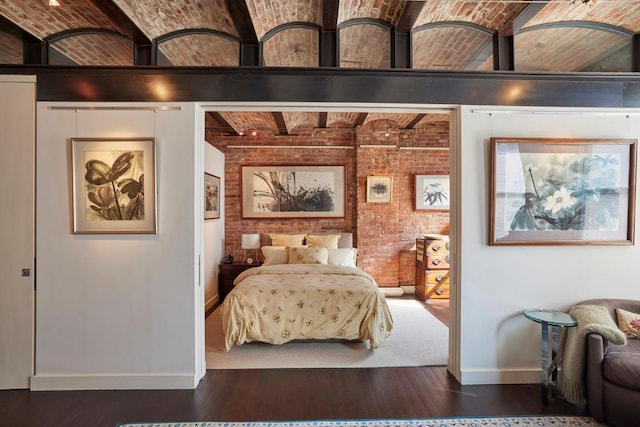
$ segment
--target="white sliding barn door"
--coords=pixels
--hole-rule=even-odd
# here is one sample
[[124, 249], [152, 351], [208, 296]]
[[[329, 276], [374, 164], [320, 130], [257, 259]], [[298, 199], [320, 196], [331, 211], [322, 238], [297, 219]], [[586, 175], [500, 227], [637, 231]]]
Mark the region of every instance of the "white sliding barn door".
[[29, 379], [33, 375], [34, 335], [34, 284], [35, 172], [35, 115], [36, 93], [35, 76], [0, 76], [0, 263], [0, 389], [18, 389], [29, 388]]

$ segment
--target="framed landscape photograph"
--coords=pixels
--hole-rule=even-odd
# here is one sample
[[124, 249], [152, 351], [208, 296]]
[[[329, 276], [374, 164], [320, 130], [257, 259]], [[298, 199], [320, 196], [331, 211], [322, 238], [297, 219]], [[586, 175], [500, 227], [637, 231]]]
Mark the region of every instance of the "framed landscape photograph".
[[73, 234], [87, 234], [156, 233], [156, 187], [155, 164], [155, 138], [144, 138], [114, 139], [88, 138], [71, 138]]
[[446, 211], [450, 210], [450, 179], [448, 175], [425, 175], [415, 174], [415, 210]]
[[389, 203], [392, 199], [392, 176], [367, 176], [366, 193], [366, 199], [367, 203]]
[[220, 219], [220, 177], [205, 172], [204, 177], [204, 220], [215, 219]]
[[262, 166], [241, 166], [242, 184], [242, 218], [280, 218], [345, 217], [345, 166], [269, 165]]
[[491, 138], [491, 160], [489, 245], [633, 245], [634, 239], [636, 160], [637, 139], [553, 139], [531, 138]]

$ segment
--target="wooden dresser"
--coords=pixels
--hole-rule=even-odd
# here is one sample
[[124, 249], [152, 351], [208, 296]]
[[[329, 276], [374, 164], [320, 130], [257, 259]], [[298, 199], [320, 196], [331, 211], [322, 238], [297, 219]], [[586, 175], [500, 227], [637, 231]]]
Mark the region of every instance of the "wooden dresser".
[[442, 235], [430, 235], [416, 239], [416, 294], [420, 300], [432, 298], [445, 299], [449, 299], [449, 270], [450, 264], [449, 241], [448, 236]]

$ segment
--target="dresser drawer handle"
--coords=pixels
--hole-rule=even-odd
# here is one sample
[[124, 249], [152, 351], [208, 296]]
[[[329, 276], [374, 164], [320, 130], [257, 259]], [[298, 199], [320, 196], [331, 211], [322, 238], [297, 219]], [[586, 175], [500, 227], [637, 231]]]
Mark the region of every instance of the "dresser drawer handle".
[[437, 245], [436, 245], [432, 247], [433, 251], [436, 252], [440, 250], [441, 248], [441, 246]]
[[435, 280], [438, 282], [442, 282], [444, 280], [444, 276], [440, 275], [436, 276]]
[[434, 265], [438, 265], [443, 261], [439, 259], [438, 259], [434, 259], [431, 263]]
[[444, 294], [445, 290], [443, 289], [436, 289], [435, 292], [437, 295], [441, 295]]

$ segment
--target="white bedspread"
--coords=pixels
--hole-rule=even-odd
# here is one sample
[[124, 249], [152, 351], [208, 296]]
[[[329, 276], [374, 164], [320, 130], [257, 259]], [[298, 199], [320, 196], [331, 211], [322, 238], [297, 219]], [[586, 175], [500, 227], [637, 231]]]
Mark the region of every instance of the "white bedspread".
[[226, 349], [251, 341], [259, 341], [275, 344], [281, 344], [298, 339], [322, 339], [369, 340], [372, 350], [382, 344], [391, 331], [393, 322], [385, 297], [372, 277], [358, 268], [311, 264], [284, 264], [252, 268], [241, 273], [235, 281], [235, 287], [226, 297], [221, 308], [222, 323], [224, 328]]

